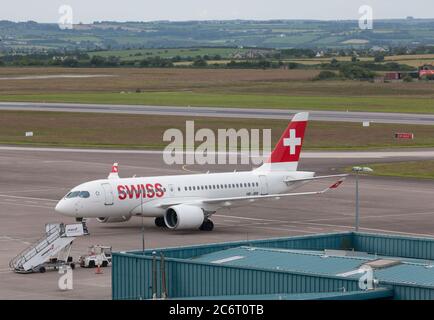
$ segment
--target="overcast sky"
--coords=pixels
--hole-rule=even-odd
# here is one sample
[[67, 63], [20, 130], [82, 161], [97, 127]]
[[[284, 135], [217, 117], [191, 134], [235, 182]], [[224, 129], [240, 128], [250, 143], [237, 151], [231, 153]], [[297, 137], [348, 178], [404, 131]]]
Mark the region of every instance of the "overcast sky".
[[430, 0], [305, 0], [298, 1], [290, 0], [217, 0], [211, 1], [199, 0], [85, 0], [4, 0], [0, 13], [0, 20], [24, 21], [31, 20], [42, 22], [57, 22], [59, 18], [59, 6], [66, 4], [73, 7], [74, 23], [81, 22], [85, 23], [104, 20], [121, 21], [183, 20], [234, 19], [321, 19], [329, 20], [350, 19], [355, 19], [359, 17], [358, 8], [363, 5], [372, 5], [374, 12], [374, 18], [404, 18], [409, 15], [418, 18], [434, 18], [434, 1]]

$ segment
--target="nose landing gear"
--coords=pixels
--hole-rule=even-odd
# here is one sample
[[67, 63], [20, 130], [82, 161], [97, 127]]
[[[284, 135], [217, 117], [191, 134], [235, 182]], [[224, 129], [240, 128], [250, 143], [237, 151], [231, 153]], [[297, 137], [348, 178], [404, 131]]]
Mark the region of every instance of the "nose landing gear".
[[207, 219], [203, 222], [203, 223], [199, 229], [202, 231], [212, 231], [214, 228], [214, 224], [211, 220]]
[[87, 225], [87, 219], [85, 218], [77, 217], [76, 220], [76, 222], [82, 223], [83, 227], [84, 235], [89, 235], [89, 233]]

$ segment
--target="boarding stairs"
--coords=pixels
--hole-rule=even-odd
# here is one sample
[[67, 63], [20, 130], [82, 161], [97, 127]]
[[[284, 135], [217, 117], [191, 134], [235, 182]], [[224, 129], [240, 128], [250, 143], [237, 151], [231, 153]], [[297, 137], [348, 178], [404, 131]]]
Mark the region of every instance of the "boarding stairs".
[[53, 258], [56, 257], [65, 261], [67, 260], [72, 243], [78, 235], [79, 236], [84, 235], [83, 226], [79, 224], [66, 225], [62, 224], [47, 224], [45, 236], [40, 239], [23, 251], [9, 262], [9, 267], [16, 272], [21, 273], [28, 273], [38, 271], [38, 269]]

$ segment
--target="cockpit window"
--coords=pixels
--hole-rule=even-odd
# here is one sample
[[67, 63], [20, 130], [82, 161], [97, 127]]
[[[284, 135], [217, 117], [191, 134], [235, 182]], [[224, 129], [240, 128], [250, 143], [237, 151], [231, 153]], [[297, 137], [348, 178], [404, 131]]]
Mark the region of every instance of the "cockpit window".
[[87, 191], [81, 191], [79, 195], [80, 198], [88, 198], [90, 197], [90, 193]]
[[75, 192], [71, 192], [67, 194], [66, 198], [74, 198], [78, 196], [79, 196], [80, 192], [81, 191], [73, 191]]

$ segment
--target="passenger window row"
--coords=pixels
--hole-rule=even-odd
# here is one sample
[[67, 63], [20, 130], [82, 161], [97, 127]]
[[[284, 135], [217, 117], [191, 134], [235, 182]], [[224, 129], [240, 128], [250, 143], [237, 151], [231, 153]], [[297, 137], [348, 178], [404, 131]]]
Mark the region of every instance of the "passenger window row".
[[[215, 184], [211, 185], [191, 186], [184, 186], [184, 191], [192, 191], [207, 190], [228, 189], [245, 188], [254, 187], [258, 187], [259, 183], [257, 182], [253, 182], [255, 183], [246, 183], [226, 184]], [[178, 191], [181, 191], [181, 187], [178, 187]]]

